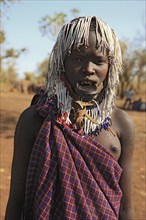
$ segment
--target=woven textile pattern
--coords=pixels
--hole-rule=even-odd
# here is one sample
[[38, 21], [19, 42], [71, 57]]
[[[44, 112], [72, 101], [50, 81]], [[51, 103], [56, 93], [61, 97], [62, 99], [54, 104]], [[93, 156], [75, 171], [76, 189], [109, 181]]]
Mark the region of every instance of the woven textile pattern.
[[117, 162], [107, 150], [88, 135], [84, 137], [67, 126], [63, 126], [48, 117], [46, 117], [35, 142], [30, 161], [28, 172], [26, 190], [26, 196], [24, 214], [24, 219], [27, 220], [102, 220], [117, 220], [119, 215], [120, 202], [122, 194], [118, 184], [122, 170], [121, 169]]

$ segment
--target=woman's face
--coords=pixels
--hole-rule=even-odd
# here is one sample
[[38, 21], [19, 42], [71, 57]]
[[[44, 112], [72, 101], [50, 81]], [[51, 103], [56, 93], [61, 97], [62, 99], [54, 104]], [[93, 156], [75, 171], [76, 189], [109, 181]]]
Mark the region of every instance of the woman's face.
[[108, 61], [108, 54], [102, 54], [104, 53], [98, 51], [96, 47], [96, 38], [95, 33], [94, 31], [90, 31], [89, 38], [89, 45], [88, 47], [82, 46], [77, 50], [72, 50], [71, 54], [65, 59], [65, 75], [67, 80], [71, 86], [73, 91], [79, 95], [82, 99], [87, 99], [89, 100], [94, 98], [98, 95], [99, 91], [99, 86], [105, 79], [108, 73], [109, 66]]

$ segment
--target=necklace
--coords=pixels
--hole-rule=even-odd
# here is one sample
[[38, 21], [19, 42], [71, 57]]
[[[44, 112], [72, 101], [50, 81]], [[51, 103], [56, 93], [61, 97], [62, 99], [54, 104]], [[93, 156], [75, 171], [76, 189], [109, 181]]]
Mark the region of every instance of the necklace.
[[[110, 131], [115, 137], [116, 135], [115, 131], [111, 128], [112, 123], [111, 118], [107, 117], [107, 119], [106, 117], [103, 123], [100, 123], [97, 118], [97, 116], [99, 113], [97, 108], [94, 111], [96, 111], [95, 115], [94, 113], [93, 110], [96, 104], [96, 106], [97, 107], [98, 106], [96, 101], [94, 100], [89, 101], [91, 102], [84, 102], [77, 100], [79, 101], [75, 101], [75, 110], [74, 117], [76, 125], [78, 129], [83, 129], [83, 131], [86, 127], [86, 130], [89, 130], [89, 133], [92, 135], [98, 135], [103, 129], [106, 130]], [[89, 128], [92, 126], [92, 129]]]

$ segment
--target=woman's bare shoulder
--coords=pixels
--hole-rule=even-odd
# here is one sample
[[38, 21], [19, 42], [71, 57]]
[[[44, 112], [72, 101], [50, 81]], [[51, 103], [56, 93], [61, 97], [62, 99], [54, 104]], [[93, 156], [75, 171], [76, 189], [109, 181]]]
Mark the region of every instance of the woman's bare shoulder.
[[116, 122], [117, 124], [118, 122], [119, 127], [122, 129], [127, 127], [127, 129], [134, 127], [134, 123], [133, 120], [129, 114], [125, 111], [119, 108], [115, 108], [113, 111], [113, 117]]
[[131, 116], [125, 111], [119, 108], [115, 108], [117, 109], [114, 109], [113, 114], [114, 121], [116, 125], [117, 131], [119, 132], [117, 132], [123, 148], [128, 149], [126, 148], [133, 150], [135, 137], [135, 127], [134, 122]]
[[37, 116], [36, 109], [36, 105], [32, 105], [30, 106], [23, 111], [20, 116], [22, 118], [32, 118], [32, 119]]
[[21, 113], [18, 121], [17, 126], [20, 130], [23, 129], [23, 131], [32, 135], [35, 135], [37, 133], [41, 126], [43, 122], [43, 118], [37, 114], [36, 110], [36, 106], [34, 105], [31, 106], [26, 109]]

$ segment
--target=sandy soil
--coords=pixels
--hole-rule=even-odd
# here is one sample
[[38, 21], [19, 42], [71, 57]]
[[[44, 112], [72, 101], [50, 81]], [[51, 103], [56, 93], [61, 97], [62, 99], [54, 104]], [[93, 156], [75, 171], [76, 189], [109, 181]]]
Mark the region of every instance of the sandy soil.
[[[9, 192], [10, 180], [11, 166], [13, 151], [13, 142], [14, 132], [17, 121], [20, 114], [30, 103], [32, 97], [31, 95], [15, 93], [1, 93], [1, 126], [0, 153], [1, 164], [0, 169], [0, 210], [0, 220], [3, 220], [7, 201]], [[146, 178], [145, 173], [146, 175], [146, 147], [145, 143], [146, 135], [146, 129], [145, 125], [146, 121], [146, 116], [144, 112], [129, 111], [128, 113], [130, 114], [134, 121], [136, 126], [136, 140], [134, 156], [134, 163], [133, 186], [133, 200], [135, 212], [135, 220], [146, 220], [146, 190], [145, 186]], [[117, 104], [121, 105], [123, 101], [119, 100]]]

